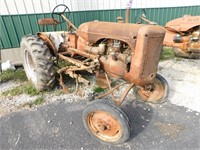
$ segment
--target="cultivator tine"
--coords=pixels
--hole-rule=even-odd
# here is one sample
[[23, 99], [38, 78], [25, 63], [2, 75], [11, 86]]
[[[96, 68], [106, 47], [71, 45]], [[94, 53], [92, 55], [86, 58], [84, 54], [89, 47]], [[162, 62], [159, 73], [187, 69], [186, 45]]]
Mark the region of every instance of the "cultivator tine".
[[62, 73], [66, 73], [65, 74], [70, 76], [70, 77], [75, 79], [76, 81], [76, 88], [75, 93], [79, 92], [78, 91], [78, 83], [84, 83], [85, 85], [89, 85], [90, 83], [90, 81], [89, 81], [84, 78], [79, 74], [76, 74], [75, 71], [84, 70], [86, 69], [84, 68], [89, 69], [87, 68], [91, 69], [93, 67], [87, 67], [83, 68], [79, 67], [74, 66], [76, 67], [64, 67], [60, 69], [57, 71], [60, 76], [60, 78], [58, 79], [61, 86], [62, 86], [63, 90], [65, 93], [69, 93], [69, 89], [65, 85], [63, 80]]
[[119, 88], [121, 86], [125, 84], [126, 83], [122, 83], [117, 85], [116, 86], [107, 92], [103, 94], [96, 97], [94, 98], [96, 99], [100, 99], [109, 95]]
[[115, 99], [115, 101], [117, 105], [121, 105], [126, 97], [128, 93], [134, 85], [134, 83], [133, 83], [129, 84], [129, 85], [124, 92], [120, 98], [121, 99]]
[[100, 87], [104, 89], [108, 88], [107, 80], [106, 79], [105, 74], [101, 73], [98, 72], [96, 75], [96, 84]]
[[[112, 89], [109, 78], [108, 77], [107, 73], [105, 73], [106, 80], [109, 88], [111, 91]], [[112, 91], [111, 95], [113, 100], [115, 101], [115, 99]]]
[[69, 88], [66, 86], [65, 86], [62, 75], [60, 72], [59, 76], [60, 74], [60, 78], [58, 79], [60, 84], [62, 87], [63, 92], [65, 93], [69, 93]]
[[75, 93], [78, 93], [78, 89], [79, 85], [77, 77], [76, 80], [76, 84]]
[[124, 92], [120, 98], [118, 99], [115, 98], [113, 92], [117, 90], [118, 89], [120, 89], [118, 88], [126, 83], [122, 83], [117, 85], [113, 88], [111, 86], [110, 81], [107, 74], [105, 72], [105, 75], [109, 89], [109, 91], [103, 94], [96, 97], [95, 98], [95, 99], [99, 99], [105, 97], [109, 95], [111, 95], [111, 96], [113, 100], [117, 105], [121, 105], [123, 102], [128, 93], [134, 85], [134, 83], [129, 84], [129, 85]]

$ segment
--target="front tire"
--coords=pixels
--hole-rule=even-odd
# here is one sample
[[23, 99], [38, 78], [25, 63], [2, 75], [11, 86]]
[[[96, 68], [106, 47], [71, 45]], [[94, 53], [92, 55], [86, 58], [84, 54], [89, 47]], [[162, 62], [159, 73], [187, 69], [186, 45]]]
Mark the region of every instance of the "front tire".
[[137, 99], [143, 101], [157, 104], [158, 103], [163, 103], [167, 101], [167, 98], [169, 94], [169, 87], [168, 83], [165, 79], [165, 78], [158, 74], [157, 74], [155, 79], [151, 86], [152, 86], [152, 88], [148, 90], [144, 90], [144, 89], [138, 87], [134, 87], [134, 91]]
[[27, 35], [29, 36], [25, 36], [22, 38], [20, 46], [21, 46], [21, 52], [23, 61], [23, 65], [28, 79], [31, 80], [35, 87], [38, 91], [42, 91], [50, 88], [53, 86], [55, 79], [55, 73], [52, 58], [52, 56], [49, 49], [42, 39], [37, 36], [33, 35]]
[[127, 115], [125, 113], [121, 108], [114, 104], [106, 101], [99, 100], [95, 100], [95, 101], [91, 103], [84, 109], [82, 118], [83, 122], [84, 125], [87, 130], [93, 137], [102, 142], [112, 144], [121, 144], [125, 142], [129, 139], [131, 127], [130, 126], [130, 122]]

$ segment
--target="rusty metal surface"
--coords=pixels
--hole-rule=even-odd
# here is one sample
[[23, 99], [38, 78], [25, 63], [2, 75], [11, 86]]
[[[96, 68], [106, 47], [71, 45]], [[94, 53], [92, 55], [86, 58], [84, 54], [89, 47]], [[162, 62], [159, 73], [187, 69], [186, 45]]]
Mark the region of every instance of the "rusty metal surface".
[[56, 31], [56, 28], [58, 24], [59, 24], [61, 23], [57, 20], [52, 18], [42, 18], [44, 19], [39, 19], [38, 22], [39, 25], [42, 25], [42, 30], [44, 33], [44, 29], [45, 25], [53, 25], [54, 27], [54, 31]]
[[73, 48], [77, 48], [77, 41], [78, 37], [75, 33], [71, 33], [69, 34], [68, 35], [68, 43], [69, 47]]
[[66, 15], [61, 14], [61, 15], [66, 22], [67, 22], [70, 27], [68, 28], [73, 27], [76, 31], [77, 29], [77, 28], [69, 19], [64, 16]]
[[126, 9], [126, 18], [125, 22], [128, 23], [129, 23], [129, 20], [131, 8], [133, 0], [127, 0]]
[[126, 64], [121, 61], [117, 60], [117, 61], [112, 59], [112, 55], [111, 57], [110, 54], [106, 60], [106, 57], [100, 57], [100, 60], [99, 58], [102, 67], [103, 69], [104, 70], [110, 75], [116, 78], [124, 78], [125, 74], [127, 73], [126, 68], [127, 68]]
[[[131, 71], [127, 72], [126, 64], [122, 61], [113, 59], [111, 55], [104, 57], [100, 57], [100, 61], [104, 70], [106, 71], [111, 75], [116, 78], [124, 78], [129, 81], [135, 83], [139, 85], [143, 85], [153, 81], [157, 70], [157, 66], [161, 49], [162, 43], [164, 36], [165, 32], [164, 28], [157, 26], [150, 25], [132, 24], [119, 23], [99, 22], [90, 22], [82, 24], [77, 31], [82, 40], [78, 41], [78, 47], [84, 48], [84, 46], [79, 46], [79, 45], [86, 45], [86, 41], [89, 43], [95, 43], [103, 39], [114, 39], [122, 41], [128, 44], [131, 49], [132, 56], [131, 61]], [[137, 39], [138, 43], [135, 43]]]
[[122, 128], [119, 122], [118, 123], [118, 119], [108, 113], [104, 111], [95, 110], [97, 111], [93, 112], [92, 112], [88, 114], [87, 118], [87, 122], [88, 126], [94, 135], [103, 140], [104, 141], [115, 141], [119, 139], [122, 135], [123, 133]]
[[96, 84], [100, 87], [104, 89], [108, 88], [108, 85], [106, 79], [105, 74], [100, 72], [97, 72], [96, 75]]
[[120, 23], [104, 22], [100, 22], [96, 21], [98, 22], [89, 22], [81, 24], [77, 31], [78, 35], [82, 37], [84, 39], [89, 43], [95, 43], [100, 40], [103, 39], [115, 39], [123, 41], [127, 43], [133, 49], [135, 44], [135, 40], [134, 37], [136, 37], [138, 32], [139, 28], [145, 25], [137, 24], [132, 24]]
[[179, 32], [184, 32], [188, 31], [188, 30], [200, 25], [200, 16], [194, 16], [186, 15], [181, 18], [178, 18], [171, 21], [166, 24], [165, 27], [167, 30]]
[[166, 30], [166, 32], [163, 43], [163, 46], [169, 46], [169, 47], [173, 46], [174, 41], [173, 40], [174, 36], [176, 36], [176, 32], [173, 32]]
[[163, 86], [162, 85], [161, 81], [160, 81], [157, 79], [156, 78], [152, 86], [153, 90], [147, 90], [143, 88], [139, 88], [138, 91], [137, 91], [141, 98], [145, 101], [150, 101], [154, 103], [157, 103], [157, 100], [161, 99], [164, 94], [165, 90]]
[[42, 39], [48, 47], [53, 53], [55, 55], [57, 55], [57, 51], [55, 46], [49, 38], [48, 36], [40, 32], [36, 34], [41, 38], [42, 38]]
[[[84, 23], [77, 28], [63, 15], [62, 16], [67, 22], [69, 26], [73, 27], [75, 31], [70, 30], [70, 31], [65, 33], [65, 38], [58, 48], [54, 46], [54, 44], [49, 37], [39, 32], [39, 36], [45, 41], [49, 48], [53, 50], [59, 60], [64, 60], [76, 66], [64, 67], [59, 69], [58, 72], [60, 75], [60, 81], [63, 87], [65, 86], [62, 82], [62, 73], [66, 74], [73, 78], [75, 78], [77, 83], [81, 82], [82, 83], [88, 84], [90, 83], [75, 71], [80, 71], [85, 70], [91, 73], [95, 73], [98, 75], [101, 70], [113, 78], [120, 79], [124, 79], [129, 85], [120, 99], [116, 100], [113, 95], [113, 98], [117, 104], [121, 104], [126, 96], [133, 85], [140, 86], [144, 86], [153, 82], [156, 76], [158, 63], [160, 56], [163, 41], [165, 33], [165, 28], [155, 25], [133, 24], [118, 22], [119, 23], [107, 22], [101, 22], [97, 21]], [[112, 94], [112, 91], [119, 89], [114, 87], [114, 90], [111, 87], [108, 79], [100, 77], [96, 79], [104, 82], [104, 87], [108, 87], [110, 88], [109, 94]], [[105, 85], [107, 79], [107, 86]]]
[[190, 44], [190, 47], [189, 51], [196, 53], [200, 53], [200, 41], [196, 42]]
[[58, 20], [51, 18], [42, 18], [44, 19], [39, 19], [38, 22], [39, 25], [56, 25], [60, 23]]
[[189, 57], [192, 55], [196, 55], [198, 57], [194, 57], [194, 58], [198, 58], [199, 58], [200, 48], [200, 16], [193, 16], [187, 15], [181, 18], [178, 18], [167, 23], [165, 27], [166, 29], [166, 33], [163, 44], [165, 46], [167, 46], [175, 48], [174, 50], [177, 55], [178, 56], [188, 58], [193, 58], [193, 57]]
[[162, 43], [164, 38], [165, 32], [164, 28], [157, 26], [151, 25], [147, 25], [149, 26], [142, 26], [138, 32], [137, 38], [137, 42], [134, 50], [132, 50], [132, 54], [130, 72], [126, 73], [125, 79], [129, 80], [131, 82], [136, 84], [137, 85], [144, 85], [149, 83], [152, 82], [155, 77], [157, 70], [158, 63], [162, 47]]

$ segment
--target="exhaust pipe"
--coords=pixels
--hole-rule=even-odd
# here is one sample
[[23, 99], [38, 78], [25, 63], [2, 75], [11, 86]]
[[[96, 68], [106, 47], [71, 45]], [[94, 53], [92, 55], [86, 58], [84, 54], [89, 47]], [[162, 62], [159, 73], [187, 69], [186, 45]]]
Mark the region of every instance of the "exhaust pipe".
[[130, 10], [132, 5], [132, 1], [134, 0], [127, 0], [126, 11], [126, 21], [124, 22], [129, 23]]

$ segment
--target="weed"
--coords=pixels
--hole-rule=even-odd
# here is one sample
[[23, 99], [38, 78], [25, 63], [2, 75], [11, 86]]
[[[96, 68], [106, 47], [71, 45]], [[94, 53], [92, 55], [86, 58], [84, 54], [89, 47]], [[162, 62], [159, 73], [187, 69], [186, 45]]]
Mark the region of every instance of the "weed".
[[45, 102], [44, 98], [42, 96], [37, 98], [36, 97], [35, 101], [31, 102], [35, 105], [39, 105]]
[[175, 57], [174, 53], [172, 49], [168, 47], [163, 47], [162, 54], [161, 52], [160, 60], [166, 60], [171, 59]]
[[55, 90], [54, 93], [55, 96], [59, 96], [64, 93], [63, 92], [60, 88], [60, 90]]
[[15, 81], [22, 82], [27, 81], [27, 78], [24, 70], [22, 69], [19, 69], [15, 70], [9, 70], [3, 71], [0, 75], [0, 81], [2, 82]]
[[26, 82], [28, 83], [24, 86], [22, 90], [23, 92], [24, 93], [31, 96], [35, 96], [40, 94], [40, 92], [36, 90], [32, 83], [30, 82]]
[[177, 56], [175, 60], [177, 61], [181, 61], [183, 59], [179, 57], [178, 58]]
[[106, 90], [100, 87], [94, 87], [93, 90], [95, 93], [100, 93], [105, 91]]
[[39, 92], [38, 92], [30, 82], [28, 82], [24, 84], [11, 89], [3, 92], [1, 95], [4, 96], [9, 96], [7, 95], [14, 96], [19, 95], [24, 93], [25, 94], [32, 96], [38, 95], [41, 93]]
[[59, 65], [62, 69], [62, 67], [72, 66], [73, 65], [69, 62], [64, 60], [60, 61], [59, 60]]
[[34, 106], [43, 104], [45, 101], [43, 97], [44, 96], [39, 96], [41, 97], [37, 97], [34, 101], [27, 103], [24, 104], [23, 107], [28, 106], [31, 108]]

